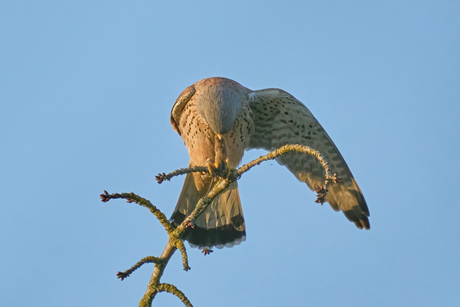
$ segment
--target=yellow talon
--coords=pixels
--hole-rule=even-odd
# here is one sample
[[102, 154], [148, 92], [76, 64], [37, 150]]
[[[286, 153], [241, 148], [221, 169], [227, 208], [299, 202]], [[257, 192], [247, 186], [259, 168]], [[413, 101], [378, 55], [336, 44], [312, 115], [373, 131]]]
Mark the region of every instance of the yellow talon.
[[211, 177], [215, 177], [216, 176], [220, 177], [224, 179], [228, 178], [231, 173], [231, 169], [228, 166], [228, 159], [227, 159], [220, 164], [217, 162], [210, 162], [210, 158], [205, 164]]
[[215, 169], [217, 168], [213, 166], [216, 164], [208, 161], [206, 161], [205, 165], [207, 168], [211, 177], [215, 176], [214, 175], [214, 169]]

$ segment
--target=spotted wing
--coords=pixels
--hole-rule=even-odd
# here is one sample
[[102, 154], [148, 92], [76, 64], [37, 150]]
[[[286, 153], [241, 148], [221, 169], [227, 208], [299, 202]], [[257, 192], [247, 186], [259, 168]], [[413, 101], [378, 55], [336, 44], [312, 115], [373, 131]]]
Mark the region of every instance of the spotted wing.
[[[250, 107], [254, 114], [255, 131], [251, 138], [248, 149], [255, 148], [263, 148], [267, 150], [273, 150], [287, 144], [298, 144], [308, 146], [321, 152], [332, 167], [332, 173], [337, 173], [343, 179], [338, 183], [334, 183], [329, 186], [326, 200], [335, 211], [341, 210], [350, 221], [354, 222], [358, 228], [370, 228], [368, 217], [369, 211], [362, 193], [345, 161], [335, 145], [322, 127], [312, 114], [303, 104], [290, 94], [280, 89], [267, 89], [250, 92]], [[302, 153], [290, 152], [276, 159], [280, 164], [284, 165], [295, 175], [298, 180], [306, 183], [310, 189], [315, 190], [317, 186], [322, 186], [324, 182], [325, 171], [315, 157]]]

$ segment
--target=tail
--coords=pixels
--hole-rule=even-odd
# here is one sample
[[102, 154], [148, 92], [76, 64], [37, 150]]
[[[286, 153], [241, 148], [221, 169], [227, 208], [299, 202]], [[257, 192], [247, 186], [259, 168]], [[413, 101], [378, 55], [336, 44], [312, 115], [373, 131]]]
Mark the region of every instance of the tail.
[[[238, 244], [245, 240], [246, 236], [244, 219], [238, 190], [237, 181], [230, 183], [228, 188], [218, 195], [213, 201], [199, 216], [196, 220], [194, 228], [187, 228], [184, 238], [188, 241], [192, 247], [207, 248], [218, 247], [216, 248], [229, 247]], [[185, 182], [175, 209], [171, 218], [174, 226], [179, 225], [195, 208], [200, 198], [204, 196], [208, 190], [211, 183], [211, 179], [203, 176], [199, 173], [186, 174]]]

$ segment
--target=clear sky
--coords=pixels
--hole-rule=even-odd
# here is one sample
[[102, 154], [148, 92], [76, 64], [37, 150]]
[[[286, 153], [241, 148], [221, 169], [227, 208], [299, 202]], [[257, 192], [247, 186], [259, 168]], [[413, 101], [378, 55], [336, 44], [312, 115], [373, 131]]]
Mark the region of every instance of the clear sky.
[[[103, 204], [98, 197], [101, 192], [134, 192], [149, 199], [169, 216], [173, 211], [184, 177], [159, 185], [153, 180], [156, 174], [188, 166], [187, 150], [168, 122], [172, 105], [184, 88], [201, 79], [214, 76], [228, 77], [252, 89], [281, 87], [306, 104], [328, 132], [347, 161], [365, 195], [371, 214], [371, 231], [359, 230], [341, 214], [314, 202], [316, 195], [276, 162], [267, 162], [244, 176], [239, 183], [247, 229], [247, 240], [241, 246], [217, 250], [205, 258], [197, 249], [188, 249], [192, 270], [184, 273], [178, 253], [171, 259], [162, 281], [177, 285], [198, 306], [460, 306], [460, 211], [458, 198], [460, 165], [460, 1], [111, 1], [1, 1], [0, 6], [0, 294], [0, 306], [136, 306], [144, 292], [154, 265], [146, 265], [121, 283], [115, 276], [146, 255], [160, 255], [168, 239], [163, 229], [146, 209], [118, 200]], [[154, 306], [181, 306], [180, 300], [164, 292], [154, 300]], [[243, 161], [258, 157], [263, 151], [249, 151]]]

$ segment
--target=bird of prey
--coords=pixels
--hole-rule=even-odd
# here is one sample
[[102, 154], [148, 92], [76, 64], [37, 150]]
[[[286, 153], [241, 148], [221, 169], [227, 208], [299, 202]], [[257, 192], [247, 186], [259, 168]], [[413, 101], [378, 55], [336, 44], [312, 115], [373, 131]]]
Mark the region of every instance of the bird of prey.
[[[175, 131], [182, 137], [190, 157], [189, 167], [211, 165], [216, 159], [216, 141], [223, 139], [226, 147], [224, 151], [229, 168], [236, 168], [242, 159], [245, 150], [260, 148], [270, 151], [288, 144], [306, 145], [321, 152], [332, 168], [332, 173], [337, 173], [341, 180], [329, 186], [326, 200], [336, 212], [340, 210], [359, 228], [371, 229], [368, 218], [369, 211], [362, 193], [344, 159], [326, 132], [308, 109], [298, 100], [288, 93], [280, 89], [271, 88], [253, 91], [230, 79], [215, 77], [201, 80], [186, 88], [177, 99], [171, 111], [171, 123]], [[206, 248], [232, 246], [246, 240], [245, 224], [239, 195], [237, 182], [235, 180], [219, 195], [195, 221], [194, 227], [188, 227], [184, 237], [191, 245]], [[175, 209], [171, 218], [176, 227], [193, 211], [199, 199], [207, 193], [212, 183], [212, 176], [195, 172], [187, 175]], [[311, 190], [324, 184], [325, 171], [316, 158], [310, 155], [296, 152], [290, 152], [277, 158], [277, 162], [287, 167], [299, 181], [305, 182]]]

